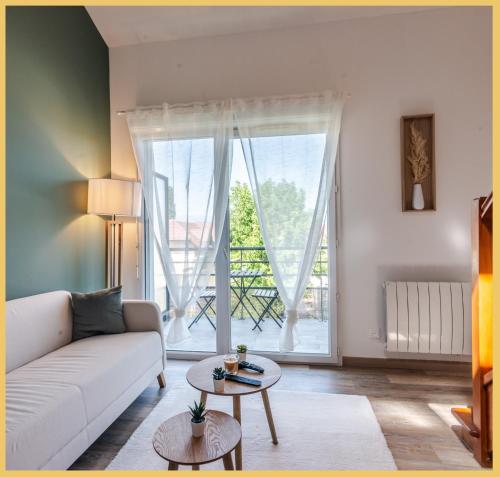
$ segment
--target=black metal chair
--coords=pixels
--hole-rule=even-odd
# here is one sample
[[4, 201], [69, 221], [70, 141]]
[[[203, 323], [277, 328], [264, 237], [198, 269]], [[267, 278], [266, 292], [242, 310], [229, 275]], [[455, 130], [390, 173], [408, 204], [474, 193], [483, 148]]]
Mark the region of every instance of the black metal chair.
[[259, 330], [263, 330], [259, 326], [266, 316], [272, 318], [277, 325], [281, 328], [283, 322], [283, 318], [274, 310], [273, 305], [278, 298], [279, 295], [277, 289], [259, 289], [253, 292], [252, 295], [259, 303], [262, 307], [262, 311], [259, 316], [258, 320], [252, 329], [259, 328]]
[[[216, 313], [212, 305], [212, 304], [216, 298], [216, 294], [215, 290], [205, 290], [200, 296], [197, 302], [198, 307], [201, 308], [199, 312], [189, 325], [188, 328], [189, 329], [195, 324], [204, 316], [205, 316], [215, 331], [216, 327], [207, 312], [210, 310], [215, 315]], [[201, 299], [204, 303], [199, 304]]]

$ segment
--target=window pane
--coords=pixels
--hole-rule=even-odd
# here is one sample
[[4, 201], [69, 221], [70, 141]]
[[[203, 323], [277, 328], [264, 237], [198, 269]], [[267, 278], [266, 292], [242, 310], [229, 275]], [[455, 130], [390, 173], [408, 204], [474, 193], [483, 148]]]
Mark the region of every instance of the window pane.
[[[210, 137], [190, 140], [157, 141], [153, 144], [154, 160], [155, 201], [153, 207], [155, 216], [156, 236], [166, 240], [169, 245], [171, 260], [171, 269], [181, 290], [185, 277], [200, 263], [199, 256], [213, 246], [213, 241], [211, 223], [206, 222], [207, 211], [213, 207], [213, 181], [210, 175], [206, 173], [207, 169], [213, 168], [214, 138]], [[207, 288], [198, 300], [187, 306], [185, 319], [191, 333], [190, 338], [174, 345], [167, 346], [169, 350], [195, 351], [216, 351], [215, 316], [215, 278], [211, 273], [210, 267], [204, 267], [200, 274], [206, 274]], [[173, 307], [173, 302], [168, 293], [159, 254], [155, 246], [155, 270], [154, 279], [155, 299], [160, 306], [164, 306], [167, 311]], [[167, 312], [167, 327], [170, 318]]]
[[[249, 181], [240, 141], [234, 143], [233, 164], [230, 197], [230, 266], [231, 306], [231, 341], [233, 349], [240, 343], [246, 344], [252, 351], [279, 351], [279, 336], [284, 319], [284, 306], [279, 296], [264, 244]], [[298, 306], [299, 316], [298, 333], [301, 341], [293, 353], [329, 354], [328, 264], [327, 229], [325, 222], [321, 245], [318, 250], [317, 259], [302, 301]], [[287, 189], [289, 203], [296, 197], [299, 205], [301, 191], [294, 180]], [[311, 144], [318, 142], [318, 148], [324, 139], [324, 135], [315, 135]], [[307, 157], [306, 151], [298, 147], [297, 152]], [[273, 147], [278, 141], [265, 138]], [[273, 171], [273, 167], [270, 163], [265, 170]], [[302, 179], [297, 175], [297, 179], [299, 186]], [[295, 136], [285, 140], [296, 140]], [[293, 224], [289, 223], [289, 228], [293, 229]], [[283, 191], [275, 190], [278, 195]], [[306, 144], [297, 140], [297, 144]]]

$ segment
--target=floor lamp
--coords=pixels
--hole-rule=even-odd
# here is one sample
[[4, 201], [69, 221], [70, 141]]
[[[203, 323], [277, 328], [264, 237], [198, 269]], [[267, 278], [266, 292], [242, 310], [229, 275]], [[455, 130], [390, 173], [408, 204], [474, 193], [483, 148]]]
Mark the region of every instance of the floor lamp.
[[123, 233], [123, 222], [119, 221], [116, 217], [139, 217], [141, 213], [141, 187], [139, 182], [110, 179], [90, 179], [88, 186], [88, 202], [87, 213], [97, 215], [110, 216], [111, 220], [106, 220], [106, 287], [114, 287], [122, 284]]

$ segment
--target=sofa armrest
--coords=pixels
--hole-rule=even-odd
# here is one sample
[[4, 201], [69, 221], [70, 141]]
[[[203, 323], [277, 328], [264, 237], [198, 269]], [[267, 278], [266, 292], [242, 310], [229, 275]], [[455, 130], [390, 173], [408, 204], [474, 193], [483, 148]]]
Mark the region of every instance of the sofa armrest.
[[140, 300], [123, 300], [123, 312], [125, 324], [127, 331], [131, 332], [152, 331], [156, 331], [160, 334], [162, 346], [162, 355], [164, 369], [166, 364], [166, 358], [163, 323], [159, 306], [155, 302]]

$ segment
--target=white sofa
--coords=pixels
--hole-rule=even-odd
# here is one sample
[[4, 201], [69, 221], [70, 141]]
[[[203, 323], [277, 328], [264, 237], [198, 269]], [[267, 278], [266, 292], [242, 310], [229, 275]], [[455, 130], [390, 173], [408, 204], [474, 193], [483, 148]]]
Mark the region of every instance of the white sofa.
[[163, 372], [166, 360], [163, 343], [163, 329], [158, 306], [152, 302], [138, 301], [124, 301], [123, 309], [127, 332], [113, 335], [101, 335], [71, 342], [72, 330], [71, 295], [64, 290], [8, 301], [6, 307], [6, 342], [7, 346], [6, 367], [6, 455], [7, 469], [67, 469], [157, 376], [160, 387], [164, 385]]

